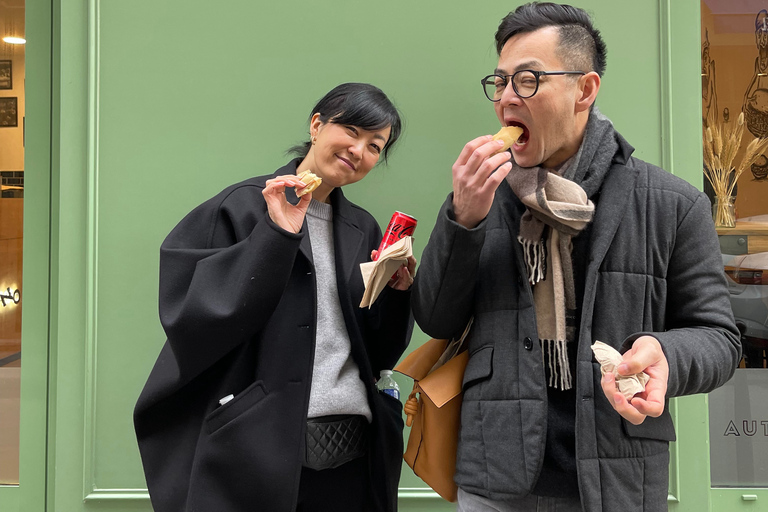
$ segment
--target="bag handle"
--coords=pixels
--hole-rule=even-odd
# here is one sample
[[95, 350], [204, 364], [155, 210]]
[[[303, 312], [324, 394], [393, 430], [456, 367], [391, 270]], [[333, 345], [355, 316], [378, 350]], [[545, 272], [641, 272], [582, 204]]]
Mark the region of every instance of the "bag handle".
[[414, 381], [413, 389], [410, 394], [404, 405], [404, 411], [406, 415], [406, 426], [411, 427], [415, 416], [419, 410], [419, 405], [420, 405], [416, 396], [418, 392], [418, 381]]

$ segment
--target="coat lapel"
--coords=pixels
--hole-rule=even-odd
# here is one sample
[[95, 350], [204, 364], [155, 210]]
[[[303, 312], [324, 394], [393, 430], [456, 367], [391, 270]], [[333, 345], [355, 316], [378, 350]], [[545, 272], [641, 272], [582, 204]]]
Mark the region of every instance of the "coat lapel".
[[579, 337], [578, 359], [584, 361], [591, 361], [592, 357], [591, 347], [594, 337], [591, 330], [593, 313], [596, 299], [598, 271], [610, 247], [630, 203], [629, 197], [636, 186], [638, 172], [636, 168], [620, 164], [614, 164], [606, 177], [602, 187], [593, 225], [585, 281]]
[[334, 208], [333, 223], [336, 264], [337, 276], [337, 281], [342, 279], [345, 283], [349, 282], [355, 268], [359, 268], [357, 264], [357, 255], [361, 248], [364, 238], [364, 234], [357, 224], [351, 210], [351, 205], [338, 188], [331, 193], [331, 202]]
[[627, 210], [630, 194], [635, 188], [637, 177], [637, 169], [623, 165], [614, 165], [605, 178], [595, 216], [590, 244], [590, 256], [587, 270], [585, 300], [594, 287], [597, 276], [597, 272], [616, 234], [618, 228]]

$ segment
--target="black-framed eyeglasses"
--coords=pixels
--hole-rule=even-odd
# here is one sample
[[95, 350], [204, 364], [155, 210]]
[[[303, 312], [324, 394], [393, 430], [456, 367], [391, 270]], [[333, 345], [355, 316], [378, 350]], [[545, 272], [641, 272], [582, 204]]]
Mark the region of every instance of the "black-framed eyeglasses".
[[499, 102], [510, 80], [516, 94], [522, 98], [529, 98], [533, 96], [537, 93], [541, 76], [554, 75], [585, 75], [587, 72], [575, 71], [547, 71], [521, 70], [511, 75], [506, 75], [492, 74], [485, 77], [481, 80], [486, 97], [493, 102]]

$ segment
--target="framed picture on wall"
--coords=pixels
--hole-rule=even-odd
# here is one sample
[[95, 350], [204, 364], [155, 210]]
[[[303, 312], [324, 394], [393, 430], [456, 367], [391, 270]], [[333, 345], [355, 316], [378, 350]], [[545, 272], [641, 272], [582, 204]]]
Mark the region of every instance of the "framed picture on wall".
[[0, 97], [0, 127], [18, 127], [18, 110], [17, 97]]
[[8, 90], [12, 89], [12, 60], [0, 60], [0, 90]]

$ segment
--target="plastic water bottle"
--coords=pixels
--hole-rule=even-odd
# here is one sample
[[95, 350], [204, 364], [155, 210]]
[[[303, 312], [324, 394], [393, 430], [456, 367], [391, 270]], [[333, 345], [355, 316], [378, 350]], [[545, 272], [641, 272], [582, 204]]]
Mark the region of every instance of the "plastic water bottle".
[[399, 400], [400, 396], [400, 392], [399, 387], [395, 380], [392, 377], [392, 370], [381, 370], [380, 375], [380, 379], [377, 381], [376, 386], [379, 391]]

